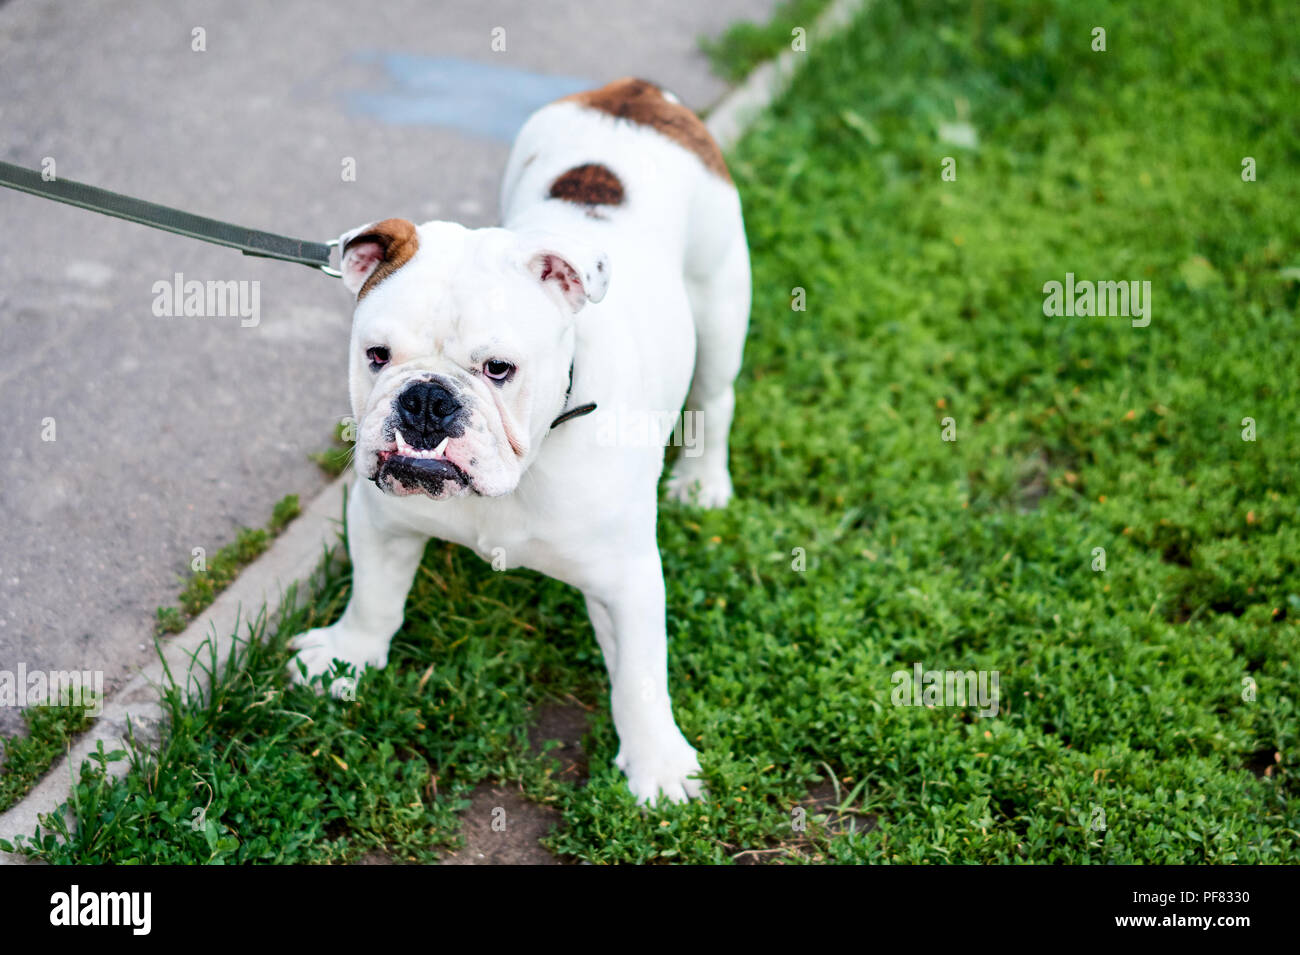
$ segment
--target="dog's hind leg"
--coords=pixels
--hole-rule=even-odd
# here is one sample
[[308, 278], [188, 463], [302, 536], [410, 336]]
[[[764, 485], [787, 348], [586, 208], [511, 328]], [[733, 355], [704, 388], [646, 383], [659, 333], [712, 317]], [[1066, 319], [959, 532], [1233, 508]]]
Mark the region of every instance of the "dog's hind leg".
[[740, 369], [751, 304], [751, 280], [749, 256], [737, 197], [732, 189], [730, 208], [723, 206], [724, 216], [704, 228], [702, 239], [715, 245], [698, 256], [688, 252], [685, 281], [696, 330], [696, 365], [684, 413], [681, 448], [667, 486], [670, 498], [711, 508], [726, 506], [732, 491], [728, 460], [728, 440], [734, 409], [734, 381]]

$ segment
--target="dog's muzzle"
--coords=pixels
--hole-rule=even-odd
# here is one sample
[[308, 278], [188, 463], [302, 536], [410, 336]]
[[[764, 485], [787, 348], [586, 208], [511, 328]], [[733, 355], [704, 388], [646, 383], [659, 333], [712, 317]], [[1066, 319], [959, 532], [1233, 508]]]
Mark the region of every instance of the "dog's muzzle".
[[383, 490], [396, 490], [399, 483], [405, 491], [421, 490], [435, 497], [441, 495], [448, 483], [469, 486], [469, 476], [446, 457], [445, 451], [450, 440], [464, 434], [466, 410], [452, 392], [438, 380], [420, 380], [409, 383], [394, 400], [394, 411], [385, 428], [392, 431], [393, 449], [379, 452], [374, 482]]

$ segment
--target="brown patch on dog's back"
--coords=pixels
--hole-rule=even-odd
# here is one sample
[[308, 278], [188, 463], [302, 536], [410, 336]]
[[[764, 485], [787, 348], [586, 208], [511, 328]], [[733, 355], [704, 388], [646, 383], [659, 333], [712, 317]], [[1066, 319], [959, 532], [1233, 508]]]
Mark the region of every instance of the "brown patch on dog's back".
[[[410, 259], [418, 250], [418, 237], [415, 224], [408, 220], [399, 218], [390, 218], [377, 223], [369, 230], [352, 238], [348, 243], [349, 248], [355, 243], [369, 241], [378, 242], [384, 251], [383, 259], [361, 287], [357, 296], [358, 301]], [[341, 254], [348, 250], [345, 246]]]
[[601, 88], [574, 94], [563, 99], [623, 119], [652, 128], [697, 155], [708, 169], [726, 181], [731, 181], [721, 150], [701, 120], [687, 107], [667, 99], [658, 87], [646, 81], [628, 77], [614, 81]]
[[624, 185], [615, 173], [603, 164], [589, 163], [571, 168], [556, 178], [549, 189], [549, 197], [584, 205], [620, 205], [624, 199]]

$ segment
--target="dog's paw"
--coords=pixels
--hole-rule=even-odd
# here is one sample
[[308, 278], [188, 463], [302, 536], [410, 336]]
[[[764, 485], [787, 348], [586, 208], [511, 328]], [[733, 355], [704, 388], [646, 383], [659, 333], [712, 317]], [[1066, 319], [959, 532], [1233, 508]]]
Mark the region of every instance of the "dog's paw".
[[336, 659], [353, 668], [351, 674], [338, 677], [328, 683], [331, 694], [337, 698], [348, 697], [367, 666], [382, 670], [387, 664], [387, 645], [382, 643], [377, 652], [375, 638], [356, 637], [337, 625], [310, 630], [292, 638], [289, 647], [297, 651], [288, 666], [291, 679], [298, 684], [307, 684], [317, 676], [330, 673]]
[[700, 796], [704, 792], [697, 752], [682, 740], [680, 744], [656, 753], [630, 758], [621, 750], [614, 763], [626, 776], [629, 788], [639, 804], [653, 807], [662, 799], [674, 803], [681, 803]]
[[674, 467], [667, 485], [668, 499], [709, 509], [725, 508], [734, 491], [728, 471], [724, 468], [706, 471], [694, 464], [697, 459], [681, 458]]

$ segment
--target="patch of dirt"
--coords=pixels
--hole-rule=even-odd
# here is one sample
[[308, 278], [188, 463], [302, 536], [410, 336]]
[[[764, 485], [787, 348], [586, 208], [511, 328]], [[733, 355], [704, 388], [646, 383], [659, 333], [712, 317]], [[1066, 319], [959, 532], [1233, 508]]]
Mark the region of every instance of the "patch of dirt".
[[535, 723], [529, 730], [530, 749], [535, 754], [540, 754], [545, 740], [560, 740], [563, 746], [550, 749], [549, 756], [559, 761], [561, 766], [556, 778], [569, 782], [584, 784], [588, 776], [588, 759], [581, 746], [582, 737], [588, 730], [587, 708], [575, 703], [565, 705], [547, 704], [539, 709]]
[[[528, 801], [514, 787], [496, 784], [482, 784], [472, 792], [470, 806], [460, 817], [465, 846], [441, 860], [443, 865], [559, 865], [565, 863], [538, 843], [561, 817], [558, 810]], [[530, 747], [534, 753], [540, 753], [545, 740], [561, 740], [562, 746], [550, 749], [549, 756], [561, 764], [556, 778], [580, 784], [588, 777], [588, 763], [580, 742], [588, 727], [586, 709], [575, 703], [564, 705], [548, 704], [541, 707], [529, 732]]]
[[1258, 778], [1272, 777], [1278, 765], [1281, 761], [1281, 754], [1275, 751], [1271, 746], [1248, 755], [1245, 762], [1245, 768]]
[[827, 779], [810, 791], [804, 802], [810, 816], [825, 814], [828, 818], [821, 827], [826, 835], [834, 837], [850, 831], [867, 832], [875, 828], [877, 824], [877, 816], [873, 814], [841, 813], [836, 810], [838, 803], [835, 786]]
[[471, 794], [471, 805], [461, 816], [461, 830], [466, 842], [463, 848], [446, 856], [439, 864], [446, 865], [560, 865], [561, 861], [540, 845], [538, 840], [545, 835], [560, 817], [557, 810], [527, 801], [517, 792], [501, 787], [481, 785]]
[[[823, 854], [816, 842], [835, 838], [851, 831], [866, 832], [877, 826], [877, 815], [836, 811], [839, 804], [834, 786], [830, 780], [825, 780], [810, 791], [797, 807], [804, 810], [803, 831], [792, 828], [790, 837], [781, 841], [778, 845], [765, 848], [744, 850], [732, 856], [737, 865], [781, 864], [791, 857], [809, 859], [815, 862], [823, 861]], [[819, 823], [815, 820], [815, 816], [826, 816], [825, 820]]]

